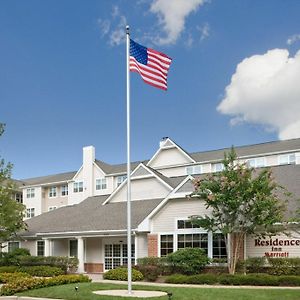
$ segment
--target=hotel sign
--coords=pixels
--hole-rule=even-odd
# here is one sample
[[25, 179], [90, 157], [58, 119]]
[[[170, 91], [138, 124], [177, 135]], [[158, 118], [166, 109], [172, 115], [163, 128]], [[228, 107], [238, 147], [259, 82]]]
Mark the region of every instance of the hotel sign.
[[267, 250], [264, 254], [265, 257], [289, 257], [289, 247], [299, 247], [299, 251], [300, 249], [300, 239], [285, 239], [275, 238], [272, 238], [268, 239], [255, 239], [254, 242], [254, 246], [257, 247], [269, 247], [268, 252]]

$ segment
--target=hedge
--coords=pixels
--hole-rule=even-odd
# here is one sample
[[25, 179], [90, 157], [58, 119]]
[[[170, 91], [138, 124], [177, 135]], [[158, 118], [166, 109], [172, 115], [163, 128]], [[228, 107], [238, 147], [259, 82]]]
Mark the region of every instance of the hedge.
[[234, 285], [241, 285], [264, 286], [300, 286], [300, 276], [278, 276], [266, 274], [231, 275], [227, 274], [219, 275], [205, 274], [193, 275], [191, 276], [179, 274], [174, 274], [166, 278], [166, 283], [181, 284], [211, 284]]
[[[118, 280], [125, 281], [128, 279], [127, 274], [127, 268], [121, 267], [114, 269], [108, 271], [103, 274], [103, 278], [105, 279], [112, 280]], [[143, 274], [139, 271], [135, 269], [132, 269], [132, 281], [138, 281], [143, 280]]]
[[82, 282], [88, 282], [92, 281], [86, 276], [82, 275], [62, 275], [51, 278], [37, 278], [29, 277], [19, 278], [9, 282], [3, 285], [0, 291], [0, 295], [6, 296], [13, 295], [16, 293], [21, 292], [27, 290], [45, 287], [66, 284]]
[[0, 267], [0, 273], [11, 273], [18, 272], [30, 274], [30, 275], [40, 277], [51, 277], [65, 274], [63, 270], [61, 268], [48, 266], [20, 266], [22, 267], [16, 266], [3, 266], [5, 267]]
[[0, 273], [0, 283], [6, 283], [14, 281], [19, 279], [20, 278], [25, 278], [32, 277], [32, 276], [26, 273], [23, 273], [18, 272], [14, 273]]

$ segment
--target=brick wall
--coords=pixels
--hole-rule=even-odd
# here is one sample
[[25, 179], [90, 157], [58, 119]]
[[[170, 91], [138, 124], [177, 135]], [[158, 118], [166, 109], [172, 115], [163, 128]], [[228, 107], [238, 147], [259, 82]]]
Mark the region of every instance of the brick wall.
[[148, 234], [147, 239], [148, 237], [148, 256], [151, 257], [157, 257], [158, 255], [158, 235], [156, 234]]

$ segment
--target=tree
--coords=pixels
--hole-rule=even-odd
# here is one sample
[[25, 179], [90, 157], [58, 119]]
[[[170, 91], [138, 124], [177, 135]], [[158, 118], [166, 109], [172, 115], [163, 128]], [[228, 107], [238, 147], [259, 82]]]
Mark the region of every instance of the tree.
[[211, 174], [202, 179], [199, 178], [194, 180], [195, 191], [192, 195], [204, 201], [210, 215], [200, 216], [191, 216], [193, 222], [210, 231], [223, 233], [226, 242], [228, 261], [228, 269], [230, 274], [234, 274], [239, 256], [239, 250], [243, 242], [246, 235], [251, 234], [258, 236], [270, 236], [275, 234], [275, 232], [284, 231], [283, 226], [273, 226], [277, 224], [283, 224], [286, 204], [281, 200], [279, 195], [288, 195], [284, 188], [275, 182], [270, 169], [266, 168], [259, 171], [249, 167], [244, 163], [238, 162], [236, 154], [233, 147], [229, 153], [225, 153], [223, 163], [225, 168], [220, 172]]
[[[15, 185], [11, 179], [12, 164], [8, 163], [6, 164], [2, 157], [0, 160], [0, 252], [3, 247], [3, 243], [17, 237], [17, 232], [26, 229], [26, 225], [23, 221], [24, 209], [23, 205], [14, 200], [14, 193], [16, 189]], [[4, 124], [0, 124], [0, 137], [4, 131]]]

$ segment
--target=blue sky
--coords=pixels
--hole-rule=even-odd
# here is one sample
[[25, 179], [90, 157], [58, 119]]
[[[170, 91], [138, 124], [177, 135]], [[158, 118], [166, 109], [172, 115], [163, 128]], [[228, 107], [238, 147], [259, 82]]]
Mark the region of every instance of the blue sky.
[[216, 149], [230, 146], [258, 143], [281, 139], [300, 137], [300, 54], [296, 54], [300, 48], [300, 0], [249, 1], [233, 0], [226, 1], [180, 0], [95, 1], [1, 0], [0, 5], [0, 122], [6, 123], [6, 132], [0, 139], [0, 155], [14, 164], [13, 177], [19, 179], [76, 170], [81, 166], [83, 145], [95, 145], [97, 158], [110, 163], [126, 162], [126, 93], [124, 28], [127, 23], [131, 26], [131, 37], [140, 43], [165, 53], [173, 59], [168, 78], [169, 90], [165, 92], [145, 84], [135, 72], [131, 74], [132, 114], [132, 161], [150, 158], [156, 151], [161, 137], [168, 136], [189, 152]]

